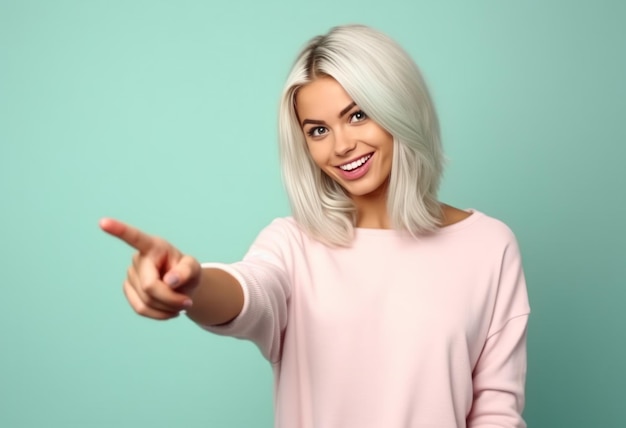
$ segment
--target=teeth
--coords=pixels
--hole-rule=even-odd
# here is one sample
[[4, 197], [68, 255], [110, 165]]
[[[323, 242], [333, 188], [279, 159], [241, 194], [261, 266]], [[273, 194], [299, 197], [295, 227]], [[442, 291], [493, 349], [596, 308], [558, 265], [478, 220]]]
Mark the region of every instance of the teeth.
[[370, 157], [371, 159], [371, 154], [370, 154], [348, 164], [338, 166], [343, 170], [346, 171], [350, 171], [355, 169], [359, 167], [365, 163]]

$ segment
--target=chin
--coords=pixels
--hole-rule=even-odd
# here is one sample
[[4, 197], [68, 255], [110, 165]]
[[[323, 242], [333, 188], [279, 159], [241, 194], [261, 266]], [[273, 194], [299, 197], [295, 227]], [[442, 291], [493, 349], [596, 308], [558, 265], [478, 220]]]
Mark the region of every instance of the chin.
[[344, 186], [340, 181], [339, 185], [340, 184], [348, 196], [352, 198], [378, 197], [383, 196], [386, 198], [386, 188], [385, 183], [380, 184], [357, 186]]

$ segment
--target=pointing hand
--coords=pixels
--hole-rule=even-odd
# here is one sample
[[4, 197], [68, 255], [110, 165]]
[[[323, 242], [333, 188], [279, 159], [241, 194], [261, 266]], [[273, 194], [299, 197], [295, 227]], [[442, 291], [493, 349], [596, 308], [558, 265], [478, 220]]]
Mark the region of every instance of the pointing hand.
[[110, 218], [105, 218], [100, 221], [100, 228], [107, 233], [123, 241], [138, 251], [133, 256], [123, 286], [124, 292], [131, 306], [138, 314], [153, 319], [164, 320], [176, 317], [180, 311], [191, 307], [192, 302], [188, 295], [200, 283], [201, 271], [200, 265], [194, 258], [183, 254], [172, 245], [163, 239], [149, 235], [131, 226]]

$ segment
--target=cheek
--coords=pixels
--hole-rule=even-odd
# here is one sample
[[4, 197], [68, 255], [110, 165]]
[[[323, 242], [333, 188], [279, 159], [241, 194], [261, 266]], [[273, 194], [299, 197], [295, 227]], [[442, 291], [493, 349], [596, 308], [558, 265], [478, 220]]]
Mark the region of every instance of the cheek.
[[316, 165], [321, 168], [322, 159], [320, 151], [316, 148], [314, 144], [311, 144], [307, 143], [307, 151], [309, 152], [309, 156], [315, 165]]
[[383, 131], [381, 133], [379, 137], [381, 151], [382, 149], [387, 155], [391, 157], [393, 153], [394, 147], [393, 137], [389, 134]]
[[379, 126], [372, 123], [371, 126], [363, 127], [364, 128], [359, 136], [366, 141], [368, 141], [377, 146], [377, 147], [386, 151], [391, 149], [393, 145], [393, 137], [389, 133]]
[[386, 173], [390, 172], [393, 161], [393, 157], [394, 147], [393, 137], [384, 131], [378, 134], [378, 146], [383, 162], [383, 167]]
[[313, 144], [311, 144], [307, 142], [307, 149], [310, 157], [313, 161], [320, 168], [324, 160], [323, 152], [320, 150], [319, 145]]

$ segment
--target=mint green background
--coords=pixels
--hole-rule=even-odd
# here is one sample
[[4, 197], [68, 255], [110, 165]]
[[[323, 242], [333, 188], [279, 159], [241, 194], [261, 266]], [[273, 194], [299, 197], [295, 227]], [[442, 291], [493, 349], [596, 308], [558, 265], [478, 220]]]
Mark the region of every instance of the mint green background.
[[439, 110], [449, 162], [441, 199], [461, 207], [474, 207], [506, 221], [516, 231], [523, 250], [532, 306], [526, 416], [530, 427], [626, 427], [626, 324], [625, 219], [626, 7], [622, 1], [327, 1], [12, 1], [0, 0], [0, 268], [0, 427], [272, 427], [272, 378], [270, 368], [251, 343], [208, 335], [183, 318], [164, 323], [139, 318], [129, 309], [120, 289], [131, 250], [100, 233], [96, 223], [101, 216], [115, 216], [167, 238], [201, 260], [233, 261], [241, 257], [259, 230], [273, 218], [290, 213], [280, 181], [276, 144], [276, 105], [281, 86], [293, 58], [304, 41], [338, 23], [361, 22], [384, 30], [406, 47], [423, 69]]

